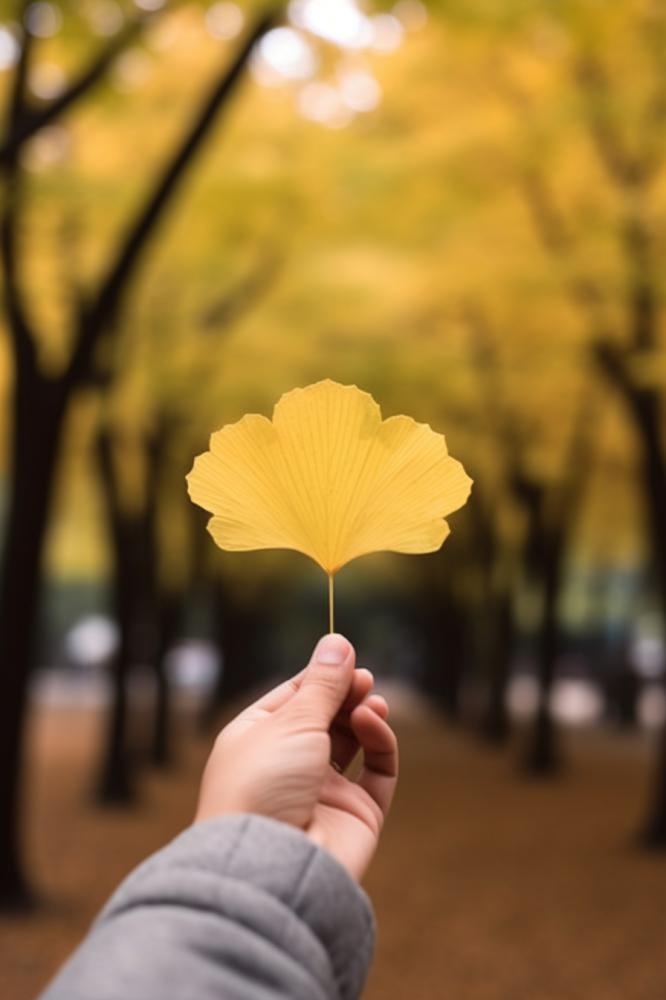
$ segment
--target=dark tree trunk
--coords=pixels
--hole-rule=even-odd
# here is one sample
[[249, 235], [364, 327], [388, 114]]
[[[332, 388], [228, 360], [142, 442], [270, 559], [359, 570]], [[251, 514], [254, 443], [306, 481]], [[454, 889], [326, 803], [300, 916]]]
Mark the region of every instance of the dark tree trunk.
[[155, 696], [154, 721], [150, 751], [150, 761], [156, 768], [167, 768], [173, 763], [173, 757], [171, 738], [171, 703], [169, 678], [166, 668], [166, 658], [177, 636], [180, 625], [182, 602], [181, 595], [174, 593], [162, 594], [159, 602], [160, 608], [159, 636], [154, 665], [156, 687]]
[[642, 839], [647, 848], [662, 851], [666, 850], [666, 725], [664, 725], [660, 734], [655, 765], [652, 795]]
[[37, 619], [42, 554], [54, 482], [55, 458], [62, 426], [64, 409], [59, 394], [44, 383], [22, 378], [16, 388], [12, 465], [9, 478], [10, 490], [0, 582], [0, 668], [3, 673], [2, 698], [0, 702], [0, 908], [17, 908], [30, 903], [30, 891], [23, 871], [20, 792], [22, 775], [24, 723], [27, 707], [29, 678], [34, 651], [35, 623]]
[[128, 805], [134, 802], [136, 796], [132, 755], [128, 746], [129, 710], [128, 681], [132, 665], [126, 625], [120, 625], [120, 643], [111, 665], [111, 695], [101, 764], [94, 792], [96, 801], [104, 805]]
[[[642, 436], [645, 450], [644, 465], [644, 476], [654, 564], [661, 605], [661, 615], [666, 633], [666, 462], [663, 455], [660, 437], [658, 399], [652, 396], [649, 406], [643, 406]], [[666, 722], [660, 735], [651, 794], [643, 838], [649, 848], [666, 851]], [[666, 689], [666, 676], [663, 683]]]
[[640, 688], [640, 682], [632, 664], [623, 660], [614, 678], [613, 690], [611, 694], [615, 705], [615, 718], [620, 729], [627, 732], [635, 730], [638, 725], [638, 718], [637, 705]]
[[95, 797], [101, 804], [129, 804], [135, 799], [135, 786], [133, 778], [133, 755], [128, 743], [130, 711], [128, 685], [131, 669], [137, 661], [137, 643], [142, 633], [141, 580], [141, 547], [143, 543], [142, 525], [133, 517], [124, 512], [115, 473], [112, 439], [105, 429], [98, 433], [97, 445], [101, 486], [106, 509], [109, 540], [114, 562], [112, 595], [113, 611], [119, 632], [119, 644], [110, 666], [111, 680], [110, 701], [102, 757], [95, 789]]
[[465, 616], [460, 606], [449, 597], [443, 597], [432, 594], [424, 596], [423, 606], [425, 618], [423, 629], [426, 641], [423, 688], [450, 723], [458, 722], [460, 713], [460, 693], [466, 649]]
[[563, 572], [563, 546], [560, 538], [551, 538], [543, 551], [543, 610], [538, 642], [538, 669], [539, 699], [536, 717], [524, 761], [527, 771], [536, 776], [553, 776], [560, 768], [561, 762], [557, 740], [557, 733], [550, 706], [557, 657], [559, 650], [559, 601]]
[[263, 640], [265, 636], [266, 624], [255, 603], [249, 604], [236, 600], [230, 587], [225, 583], [217, 583], [213, 597], [213, 611], [215, 618], [215, 636], [221, 658], [221, 668], [201, 717], [202, 728], [205, 732], [215, 725], [220, 712], [223, 708], [249, 691], [261, 678], [265, 670]]
[[510, 734], [510, 726], [507, 703], [507, 691], [510, 675], [515, 633], [515, 624], [512, 595], [508, 591], [501, 594], [497, 599], [495, 613], [495, 627], [493, 631], [493, 645], [490, 651], [490, 670], [488, 700], [482, 726], [482, 734], [489, 743], [499, 745], [506, 743]]

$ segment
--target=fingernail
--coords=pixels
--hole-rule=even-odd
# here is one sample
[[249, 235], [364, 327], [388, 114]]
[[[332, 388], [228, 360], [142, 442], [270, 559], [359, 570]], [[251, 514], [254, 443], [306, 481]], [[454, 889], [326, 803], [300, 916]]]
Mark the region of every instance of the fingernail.
[[316, 662], [327, 665], [340, 665], [344, 662], [348, 655], [350, 650], [350, 643], [341, 635], [333, 633], [325, 636], [320, 640], [315, 650], [313, 658]]

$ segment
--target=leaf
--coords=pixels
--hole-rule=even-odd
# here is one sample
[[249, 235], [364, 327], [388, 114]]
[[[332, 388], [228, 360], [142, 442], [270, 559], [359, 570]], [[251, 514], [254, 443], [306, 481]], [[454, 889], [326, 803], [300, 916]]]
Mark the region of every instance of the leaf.
[[352, 559], [376, 551], [419, 553], [437, 550], [450, 532], [444, 517], [465, 503], [472, 484], [459, 462], [448, 456], [444, 436], [404, 415], [382, 421], [380, 409], [372, 397], [357, 388], [327, 380], [286, 393], [275, 406], [272, 422], [261, 415], [248, 415], [212, 434], [209, 451], [197, 457], [187, 479], [191, 500], [213, 514], [207, 528], [220, 548], [235, 551], [282, 547], [305, 553], [331, 576]]

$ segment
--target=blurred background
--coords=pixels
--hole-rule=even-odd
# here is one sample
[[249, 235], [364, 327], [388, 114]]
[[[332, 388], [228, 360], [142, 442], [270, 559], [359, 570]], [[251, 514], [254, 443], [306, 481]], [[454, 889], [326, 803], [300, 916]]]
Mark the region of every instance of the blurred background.
[[0, 992], [17, 1000], [32, 997], [67, 955], [119, 878], [191, 820], [200, 768], [217, 727], [256, 692], [301, 667], [327, 623], [325, 576], [297, 553], [225, 554], [215, 548], [183, 479], [212, 430], [249, 412], [269, 413], [282, 392], [327, 377], [371, 391], [387, 415], [404, 412], [440, 430], [476, 482], [468, 507], [451, 517], [451, 539], [433, 556], [371, 556], [342, 570], [336, 586], [336, 619], [389, 699], [403, 750], [401, 789], [367, 886], [376, 904], [381, 939], [366, 997], [564, 998], [650, 1000], [664, 995], [666, 876], [666, 340], [664, 335], [666, 10], [658, 0], [437, 0], [293, 0], [287, 6], [186, 0], [0, 1], [0, 284], [0, 906]]

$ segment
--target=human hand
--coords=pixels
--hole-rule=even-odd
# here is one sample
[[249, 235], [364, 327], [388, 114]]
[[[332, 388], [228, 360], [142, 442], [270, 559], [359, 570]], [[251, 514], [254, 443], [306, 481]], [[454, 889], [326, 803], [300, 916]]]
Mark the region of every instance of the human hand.
[[[308, 666], [295, 677], [274, 689], [238, 715], [218, 736], [204, 772], [195, 821], [236, 812], [258, 813], [300, 828], [317, 843], [329, 850], [357, 880], [361, 878], [373, 855], [395, 789], [398, 769], [397, 739], [387, 722], [388, 707], [384, 699], [371, 693], [373, 678], [369, 670], [355, 670], [355, 651], [342, 635], [332, 634], [321, 639]], [[342, 774], [360, 749], [363, 753], [363, 766], [356, 782]]]

